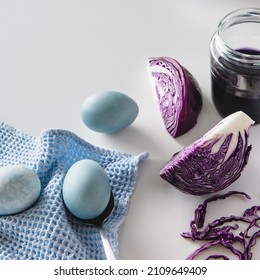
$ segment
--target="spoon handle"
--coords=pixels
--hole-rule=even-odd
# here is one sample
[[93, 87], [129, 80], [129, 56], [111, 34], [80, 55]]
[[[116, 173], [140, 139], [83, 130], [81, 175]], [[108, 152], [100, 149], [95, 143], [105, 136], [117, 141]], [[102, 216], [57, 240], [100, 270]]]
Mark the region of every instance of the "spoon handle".
[[101, 237], [104, 249], [107, 259], [108, 260], [116, 260], [116, 258], [110, 243], [105, 232], [104, 228], [101, 226], [100, 225], [99, 230]]

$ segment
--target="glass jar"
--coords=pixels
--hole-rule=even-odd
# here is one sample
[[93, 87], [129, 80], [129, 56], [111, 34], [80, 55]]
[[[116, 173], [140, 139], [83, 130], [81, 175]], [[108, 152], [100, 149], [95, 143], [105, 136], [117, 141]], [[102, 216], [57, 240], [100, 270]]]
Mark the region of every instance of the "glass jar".
[[212, 100], [216, 108], [222, 117], [224, 117], [239, 110], [243, 111], [251, 117], [256, 123], [260, 123], [260, 9], [254, 8], [244, 9], [235, 11], [225, 16], [219, 23], [217, 31], [213, 36], [210, 43], [211, 73]]

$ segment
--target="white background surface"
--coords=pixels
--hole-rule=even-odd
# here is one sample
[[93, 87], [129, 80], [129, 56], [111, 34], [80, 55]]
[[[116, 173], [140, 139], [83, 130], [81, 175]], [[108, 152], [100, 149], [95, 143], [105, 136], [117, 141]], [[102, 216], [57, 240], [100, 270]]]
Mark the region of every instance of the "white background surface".
[[[209, 58], [209, 42], [222, 17], [233, 10], [244, 7], [260, 7], [260, 0], [216, 0], [189, 0], [138, 0], [126, 1], [122, 0], [42, 1], [7, 1], [0, 0], [0, 119], [25, 132], [36, 135], [44, 128], [61, 128], [70, 130], [91, 143], [106, 148], [137, 154], [147, 150], [150, 154], [149, 159], [142, 163], [135, 191], [131, 200], [128, 215], [119, 232], [120, 259], [183, 259], [200, 245], [180, 237], [180, 233], [189, 229], [189, 223], [193, 216], [193, 210], [208, 196], [196, 197], [183, 194], [159, 177], [159, 171], [174, 153], [192, 142], [206, 132], [221, 119], [211, 102]], [[155, 95], [146, 71], [147, 57], [164, 55], [175, 58], [197, 78], [203, 92], [203, 108], [195, 128], [186, 134], [176, 139], [171, 138], [164, 128]], [[101, 90], [119, 90], [130, 96], [138, 103], [140, 111], [138, 118], [130, 127], [119, 133], [111, 135], [98, 134], [85, 127], [80, 118], [81, 105], [87, 96]], [[210, 219], [224, 215], [239, 214], [247, 207], [260, 204], [259, 140], [260, 134], [260, 126], [253, 126], [250, 131], [250, 142], [254, 146], [248, 165], [239, 179], [228, 189], [245, 191], [253, 197], [251, 201], [235, 198], [211, 204], [208, 214]], [[260, 259], [260, 245], [254, 249], [254, 259]]]

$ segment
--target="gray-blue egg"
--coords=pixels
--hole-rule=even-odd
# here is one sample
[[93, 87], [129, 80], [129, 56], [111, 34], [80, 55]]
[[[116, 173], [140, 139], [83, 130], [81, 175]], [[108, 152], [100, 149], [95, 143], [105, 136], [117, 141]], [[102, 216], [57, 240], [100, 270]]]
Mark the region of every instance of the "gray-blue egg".
[[114, 91], [105, 91], [93, 94], [86, 99], [82, 106], [81, 115], [83, 121], [86, 126], [92, 130], [97, 132], [104, 133], [115, 133], [120, 131], [132, 124], [138, 115], [139, 111], [138, 105], [133, 99], [126, 95], [120, 92]]
[[39, 197], [41, 190], [41, 185], [40, 180], [36, 173], [28, 167], [21, 165], [11, 165], [9, 166], [1, 167], [0, 170], [0, 215], [9, 215], [19, 213], [29, 208], [36, 202]]
[[78, 218], [86, 220], [93, 219], [97, 217], [102, 214], [108, 205], [111, 193], [110, 183], [108, 176], [103, 168], [96, 162], [91, 160], [85, 159], [77, 162], [71, 166], [66, 175], [63, 184], [63, 199], [66, 207], [72, 214]]

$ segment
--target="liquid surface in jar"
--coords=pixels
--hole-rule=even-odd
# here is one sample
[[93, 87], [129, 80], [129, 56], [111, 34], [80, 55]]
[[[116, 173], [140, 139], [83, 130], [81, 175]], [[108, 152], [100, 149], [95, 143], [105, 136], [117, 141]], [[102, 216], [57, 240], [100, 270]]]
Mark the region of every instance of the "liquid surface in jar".
[[[212, 75], [211, 88], [212, 86], [212, 99], [215, 106], [217, 110], [222, 117], [225, 117], [234, 112], [241, 110], [250, 116], [256, 123], [260, 123], [260, 96], [257, 98], [251, 98], [241, 97], [237, 95], [241, 95], [238, 90], [232, 88], [228, 85], [227, 81], [222, 80]], [[252, 71], [248, 68], [248, 72], [243, 81], [246, 85], [247, 88], [256, 89], [260, 92], [260, 72]], [[259, 61], [260, 59], [260, 50], [248, 48], [242, 48], [236, 50], [242, 53], [252, 55], [259, 55]], [[238, 66], [237, 70], [238, 74], [240, 72], [240, 68]]]
[[252, 55], [260, 55], [260, 50], [249, 48], [240, 48], [242, 49], [237, 49], [237, 51], [239, 51], [241, 53]]

